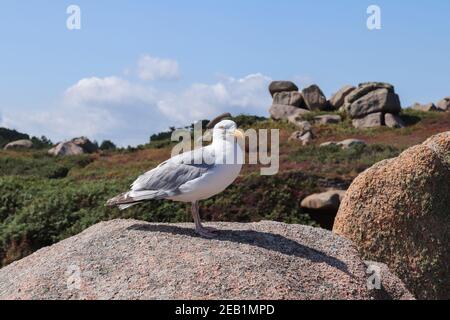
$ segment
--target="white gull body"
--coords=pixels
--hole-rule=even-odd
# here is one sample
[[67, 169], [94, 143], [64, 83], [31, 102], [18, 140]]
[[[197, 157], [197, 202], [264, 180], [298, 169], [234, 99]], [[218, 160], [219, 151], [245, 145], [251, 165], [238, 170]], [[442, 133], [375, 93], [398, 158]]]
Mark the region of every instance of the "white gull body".
[[220, 193], [233, 183], [240, 173], [244, 159], [244, 153], [236, 138], [244, 138], [235, 123], [229, 120], [223, 120], [213, 128], [213, 141], [211, 145], [175, 156], [164, 162], [154, 169], [140, 176], [132, 185], [130, 191], [122, 194], [108, 201], [107, 206], [117, 206], [122, 210], [143, 202], [154, 199], [166, 199], [176, 201], [192, 203], [192, 211], [197, 233], [206, 237], [212, 237], [214, 234], [211, 229], [203, 227], [200, 221], [198, 202]]

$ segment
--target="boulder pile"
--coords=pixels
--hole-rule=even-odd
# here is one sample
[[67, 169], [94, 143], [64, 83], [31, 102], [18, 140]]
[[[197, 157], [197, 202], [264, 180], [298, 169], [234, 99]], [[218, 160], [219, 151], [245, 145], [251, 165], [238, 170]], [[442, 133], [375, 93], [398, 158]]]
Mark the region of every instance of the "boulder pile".
[[269, 110], [272, 119], [279, 120], [286, 120], [296, 124], [295, 118], [300, 118], [304, 115], [317, 110], [329, 110], [329, 104], [325, 96], [321, 90], [316, 84], [305, 88], [300, 92], [297, 86], [292, 81], [273, 81], [268, 88], [273, 98], [273, 103]]
[[355, 128], [369, 128], [383, 126], [387, 126], [393, 128], [400, 128], [405, 126], [399, 115], [401, 111], [401, 105], [399, 97], [395, 92], [394, 86], [388, 83], [376, 82], [367, 82], [360, 85], [345, 96], [344, 103], [340, 108], [351, 118]]

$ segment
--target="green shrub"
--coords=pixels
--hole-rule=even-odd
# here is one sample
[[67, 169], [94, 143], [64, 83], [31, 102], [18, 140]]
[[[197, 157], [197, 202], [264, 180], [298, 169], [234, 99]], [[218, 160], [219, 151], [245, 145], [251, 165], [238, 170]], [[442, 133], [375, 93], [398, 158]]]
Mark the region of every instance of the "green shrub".
[[319, 162], [322, 164], [333, 164], [345, 166], [350, 166], [354, 168], [360, 167], [367, 168], [380, 161], [398, 156], [401, 151], [395, 147], [387, 145], [378, 144], [370, 145], [364, 145], [358, 144], [346, 149], [344, 149], [337, 145], [323, 146], [323, 147], [315, 145], [300, 148], [289, 156], [290, 160], [298, 162], [309, 161]]

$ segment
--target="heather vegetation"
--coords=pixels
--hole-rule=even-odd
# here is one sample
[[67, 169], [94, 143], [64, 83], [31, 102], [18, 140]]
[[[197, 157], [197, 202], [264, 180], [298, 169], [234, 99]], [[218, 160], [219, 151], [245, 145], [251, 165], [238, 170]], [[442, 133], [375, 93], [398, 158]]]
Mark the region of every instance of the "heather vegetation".
[[[28, 150], [0, 150], [0, 260], [3, 265], [12, 262], [41, 248], [73, 235], [98, 222], [118, 218], [133, 218], [153, 222], [187, 222], [192, 220], [187, 205], [168, 201], [153, 201], [122, 211], [105, 207], [105, 200], [125, 190], [138, 175], [154, 167], [169, 157], [171, 148], [170, 134], [172, 130], [152, 136], [150, 143], [134, 148], [117, 148], [112, 141], [103, 142], [98, 153], [63, 157], [50, 156], [41, 146]], [[274, 176], [259, 176], [259, 166], [245, 166], [239, 179], [223, 193], [203, 202], [201, 214], [205, 220], [243, 222], [269, 220], [318, 226], [317, 221], [299, 205], [301, 200], [313, 193], [333, 188], [346, 189], [356, 175], [378, 161], [396, 156], [407, 147], [422, 141], [434, 133], [442, 131], [450, 126], [450, 114], [428, 114], [407, 110], [404, 115], [410, 126], [399, 130], [384, 128], [365, 130], [354, 129], [347, 121], [334, 125], [313, 125], [318, 142], [305, 146], [287, 139], [296, 129], [294, 125], [286, 122], [278, 122], [261, 117], [242, 115], [233, 118], [243, 128], [280, 128], [280, 172]], [[319, 147], [320, 142], [343, 139], [355, 136], [366, 141], [368, 145], [357, 145], [345, 150], [335, 146]], [[2, 143], [25, 137], [16, 131], [1, 129]], [[50, 144], [43, 137], [40, 142]]]

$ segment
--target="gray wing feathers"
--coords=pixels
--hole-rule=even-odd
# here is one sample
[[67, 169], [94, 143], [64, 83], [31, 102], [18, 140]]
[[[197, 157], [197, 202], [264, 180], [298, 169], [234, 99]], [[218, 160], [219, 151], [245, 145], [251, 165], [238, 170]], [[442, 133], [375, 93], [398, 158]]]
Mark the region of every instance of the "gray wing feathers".
[[196, 179], [206, 173], [209, 169], [213, 167], [213, 154], [208, 147], [202, 149], [196, 150], [182, 154], [172, 158], [150, 171], [139, 177], [132, 185], [132, 191], [150, 190], [171, 191], [178, 189], [182, 185], [189, 181]]
[[121, 210], [126, 209], [140, 202], [151, 199], [162, 199], [179, 194], [179, 187], [190, 181], [198, 178], [205, 174], [210, 169], [214, 166], [214, 154], [209, 147], [188, 152], [172, 158], [164, 162], [154, 169], [140, 176], [131, 186], [131, 191], [121, 194], [107, 201], [107, 206], [118, 206]]

